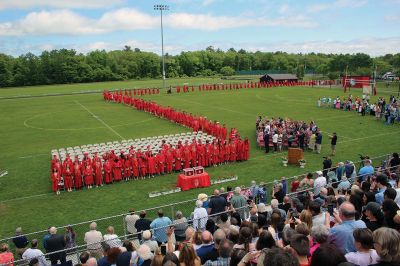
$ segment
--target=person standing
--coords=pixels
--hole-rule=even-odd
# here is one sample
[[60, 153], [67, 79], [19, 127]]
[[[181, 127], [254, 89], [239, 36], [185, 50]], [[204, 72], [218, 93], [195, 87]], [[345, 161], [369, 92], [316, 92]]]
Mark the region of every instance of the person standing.
[[103, 255], [102, 247], [101, 245], [101, 241], [103, 241], [103, 237], [101, 232], [97, 231], [97, 224], [93, 221], [90, 225], [90, 231], [85, 233], [84, 240], [84, 241], [87, 245], [87, 248], [91, 256], [97, 259], [100, 259]]
[[331, 170], [332, 164], [331, 158], [329, 156], [325, 156], [327, 157], [324, 157], [323, 166], [323, 176], [327, 178], [327, 181], [329, 181], [328, 178], [327, 173]]
[[270, 131], [270, 127], [269, 122], [268, 120], [264, 131], [264, 139], [265, 153], [269, 153], [269, 147]]
[[244, 220], [246, 219], [246, 206], [248, 205], [246, 199], [242, 194], [241, 196], [241, 189], [240, 187], [236, 187], [234, 191], [234, 195], [232, 197], [230, 201], [231, 204], [236, 210], [240, 215], [241, 219]]
[[29, 243], [28, 239], [27, 238], [22, 232], [22, 228], [21, 227], [17, 227], [19, 228], [16, 228], [15, 236], [12, 240], [16, 248], [16, 254], [17, 254], [19, 258], [21, 258], [23, 253], [24, 253], [27, 248], [27, 246]]
[[337, 135], [336, 132], [333, 132], [333, 135], [328, 137], [331, 139], [331, 156], [335, 156], [336, 150], [337, 139]]
[[70, 225], [66, 227], [66, 231], [64, 236], [66, 243], [66, 248], [71, 248], [76, 247], [76, 234], [72, 227]]
[[130, 209], [128, 215], [126, 215], [125, 220], [126, 226], [128, 233], [133, 235], [136, 239], [137, 230], [135, 226], [136, 221], [139, 220], [139, 216], [136, 214], [134, 209]]
[[220, 197], [220, 192], [217, 188], [214, 192], [214, 196], [212, 197], [211, 198], [208, 206], [208, 210], [207, 210], [209, 215], [219, 214], [220, 213], [226, 211], [227, 206], [227, 202], [225, 198], [221, 196]]
[[168, 239], [166, 234], [167, 226], [171, 225], [173, 223], [172, 222], [168, 217], [164, 217], [164, 214], [162, 210], [159, 210], [158, 213], [158, 218], [157, 218], [150, 224], [150, 228], [153, 229], [154, 229], [154, 235], [155, 239], [160, 246], [162, 243], [166, 243]]
[[141, 234], [143, 231], [150, 230], [150, 226], [151, 222], [150, 220], [145, 218], [146, 216], [146, 212], [143, 210], [142, 210], [139, 215], [140, 217], [135, 223], [135, 228], [138, 234], [138, 237], [140, 241], [142, 238], [142, 234]]
[[321, 132], [317, 132], [316, 135], [315, 144], [316, 148], [316, 152], [319, 154], [320, 154], [322, 145], [322, 134]]
[[203, 206], [203, 201], [199, 200], [197, 200], [196, 203], [196, 208], [194, 209], [193, 216], [193, 228], [197, 231], [204, 231], [206, 227], [206, 225], [208, 218], [208, 214], [206, 210]]
[[56, 265], [59, 260], [61, 264], [66, 262], [66, 253], [64, 249], [66, 248], [66, 243], [63, 235], [57, 234], [57, 230], [56, 227], [51, 227], [49, 231], [51, 236], [46, 240], [47, 251], [52, 254], [48, 255], [51, 262], [51, 265]]

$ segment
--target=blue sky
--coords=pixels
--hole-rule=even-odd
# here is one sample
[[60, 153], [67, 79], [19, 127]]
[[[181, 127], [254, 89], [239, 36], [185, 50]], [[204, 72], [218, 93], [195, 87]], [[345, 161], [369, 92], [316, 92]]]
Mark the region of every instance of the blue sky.
[[64, 48], [73, 49], [84, 53], [97, 49], [115, 50], [122, 49], [125, 45], [159, 53], [161, 49], [160, 24], [160, 12], [153, 10], [154, 4], [169, 4], [169, 11], [164, 12], [164, 34], [165, 52], [176, 55], [182, 51], [205, 49], [208, 45], [225, 50], [231, 47], [238, 49], [242, 48], [252, 51], [284, 51], [292, 53], [308, 53], [312, 52], [335, 53], [349, 53], [364, 52], [373, 56], [400, 52], [400, 0], [334, 0], [330, 1], [300, 0], [191, 0], [150, 1], [114, 0], [0, 0], [0, 52], [17, 56], [29, 52], [37, 54], [44, 50]]

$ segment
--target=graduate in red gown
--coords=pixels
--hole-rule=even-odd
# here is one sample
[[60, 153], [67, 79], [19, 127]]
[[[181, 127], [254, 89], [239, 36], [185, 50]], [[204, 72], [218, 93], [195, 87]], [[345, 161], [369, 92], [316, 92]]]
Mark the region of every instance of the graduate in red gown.
[[207, 139], [205, 147], [205, 167], [211, 166], [212, 164], [212, 157], [213, 151], [212, 146]]
[[165, 157], [163, 153], [163, 150], [159, 150], [159, 152], [156, 156], [157, 172], [157, 174], [164, 174], [165, 172]]
[[140, 173], [141, 178], [145, 178], [147, 174], [147, 158], [145, 154], [139, 153], [140, 150], [138, 150], [138, 162]]
[[121, 169], [122, 167], [120, 158], [115, 158], [113, 164], [112, 169], [113, 167], [113, 177], [114, 181], [118, 182], [122, 180], [122, 174]]
[[83, 184], [82, 179], [82, 170], [81, 165], [79, 161], [78, 156], [75, 156], [75, 158], [73, 164], [73, 178], [75, 190], [82, 188]]
[[197, 145], [198, 162], [198, 165], [204, 167], [205, 167], [205, 159], [206, 161], [205, 154], [205, 147], [202, 143], [200, 139], [199, 142]]
[[111, 159], [106, 159], [103, 165], [104, 173], [104, 182], [107, 184], [109, 184], [113, 182], [112, 171], [112, 163]]
[[236, 141], [231, 141], [230, 146], [230, 160], [231, 162], [235, 162], [236, 160], [236, 156], [237, 148]]
[[212, 157], [213, 165], [216, 166], [219, 164], [219, 148], [216, 142], [215, 142], [213, 146], [213, 153]]
[[94, 169], [95, 183], [97, 187], [102, 186], [103, 186], [102, 166], [102, 164], [100, 158], [96, 157], [99, 159], [94, 160]]
[[124, 161], [124, 177], [127, 182], [131, 177], [131, 159], [129, 155], [127, 155]]
[[243, 143], [243, 142], [239, 137], [236, 142], [237, 146], [236, 159], [238, 161], [242, 161], [244, 156]]
[[193, 139], [192, 144], [190, 146], [191, 165], [192, 167], [196, 167], [198, 165], [197, 162], [197, 144], [195, 139]]
[[249, 160], [250, 144], [248, 138], [246, 137], [244, 141], [244, 158], [243, 158], [245, 161]]
[[184, 166], [182, 167], [187, 168], [191, 167], [190, 166], [191, 158], [191, 153], [188, 145], [185, 145], [183, 151], [182, 155], [183, 159], [182, 157], [183, 164]]
[[230, 145], [226, 139], [224, 144], [225, 152], [225, 164], [229, 162], [230, 160]]
[[225, 147], [223, 143], [224, 143], [224, 141], [220, 141], [218, 147], [219, 145], [219, 164], [222, 165], [225, 161]]
[[168, 174], [172, 173], [173, 168], [174, 156], [174, 155], [171, 149], [168, 149], [166, 152], [165, 158], [166, 160], [166, 171]]
[[52, 187], [52, 191], [56, 193], [58, 195], [60, 194], [59, 185], [60, 179], [61, 181], [60, 173], [59, 173], [57, 168], [53, 168], [52, 174], [51, 175]]
[[69, 164], [66, 164], [66, 165], [63, 172], [64, 184], [64, 188], [69, 192], [73, 191], [72, 190], [72, 184], [73, 186], [72, 177], [72, 169]]
[[84, 170], [83, 175], [84, 173], [84, 178], [86, 187], [90, 189], [93, 185], [93, 170], [92, 166], [88, 163], [87, 163]]
[[73, 163], [69, 153], [68, 154], [67, 152], [66, 157], [63, 162], [62, 165], [62, 169], [65, 169], [68, 165], [71, 170], [73, 167]]
[[155, 158], [152, 153], [151, 150], [148, 155], [149, 155], [147, 159], [148, 171], [149, 178], [150, 177], [154, 177], [156, 173], [156, 163]]
[[132, 175], [135, 178], [133, 179], [137, 179], [139, 176], [139, 166], [137, 157], [136, 153], [132, 153], [131, 159]]
[[174, 151], [174, 157], [175, 169], [173, 170], [178, 171], [180, 171], [182, 169], [182, 165], [181, 161], [182, 157], [181, 151], [179, 145]]
[[52, 169], [57, 168], [58, 171], [59, 169], [59, 167], [56, 167], [56, 164], [60, 165], [60, 160], [59, 160], [57, 155], [54, 154], [51, 162], [51, 170], [54, 170]]

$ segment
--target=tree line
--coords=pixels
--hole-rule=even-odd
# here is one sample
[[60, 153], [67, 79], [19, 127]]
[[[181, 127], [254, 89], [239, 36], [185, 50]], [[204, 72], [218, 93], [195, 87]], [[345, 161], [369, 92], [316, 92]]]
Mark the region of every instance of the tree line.
[[[383, 56], [373, 58], [367, 54], [362, 53], [350, 54], [324, 54], [320, 53], [300, 54], [291, 54], [284, 52], [251, 52], [241, 49], [237, 51], [232, 48], [226, 51], [215, 49], [211, 46], [199, 51], [182, 52], [177, 55], [165, 55], [166, 78], [205, 76], [231, 76], [240, 71], [246, 71], [250, 74], [257, 70], [261, 70], [296, 74], [301, 78], [308, 72], [320, 74], [330, 79], [334, 79], [346, 73], [356, 75], [371, 75], [376, 68], [378, 75], [391, 71], [400, 76], [400, 53], [394, 54], [387, 54]], [[124, 49], [111, 51], [99, 50], [93, 51], [86, 54], [78, 53], [74, 50], [64, 49], [44, 51], [39, 55], [28, 53], [15, 57], [0, 53], [0, 87], [91, 82], [126, 80], [150, 78], [161, 78], [161, 57], [155, 53], [142, 51], [137, 48], [133, 49], [126, 45]]]

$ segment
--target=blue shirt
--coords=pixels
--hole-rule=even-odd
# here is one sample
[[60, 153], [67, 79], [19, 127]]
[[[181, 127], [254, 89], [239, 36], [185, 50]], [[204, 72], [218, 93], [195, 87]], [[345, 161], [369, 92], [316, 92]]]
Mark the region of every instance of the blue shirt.
[[330, 235], [328, 239], [328, 242], [333, 244], [339, 249], [340, 249], [343, 254], [346, 254], [350, 252], [354, 252], [356, 251], [354, 243], [353, 231], [356, 229], [361, 228], [366, 228], [366, 227], [365, 223], [361, 220], [352, 220], [348, 221], [344, 221], [340, 224], [335, 226], [330, 229]]
[[380, 188], [376, 194], [375, 193], [375, 198], [376, 202], [380, 204], [381, 206], [384, 200], [384, 193], [386, 189], [387, 188], [381, 188], [381, 190]]
[[322, 135], [320, 132], [316, 137], [316, 139], [315, 143], [318, 144], [322, 144]]
[[172, 221], [167, 217], [158, 217], [160, 218], [156, 218], [150, 225], [150, 229], [154, 229], [154, 236], [157, 242], [166, 243], [168, 239], [166, 233], [167, 227], [172, 224]]
[[374, 169], [370, 164], [369, 166], [365, 166], [360, 169], [359, 173], [360, 177], [359, 178], [363, 180], [361, 181], [364, 181], [366, 176], [374, 174]]

